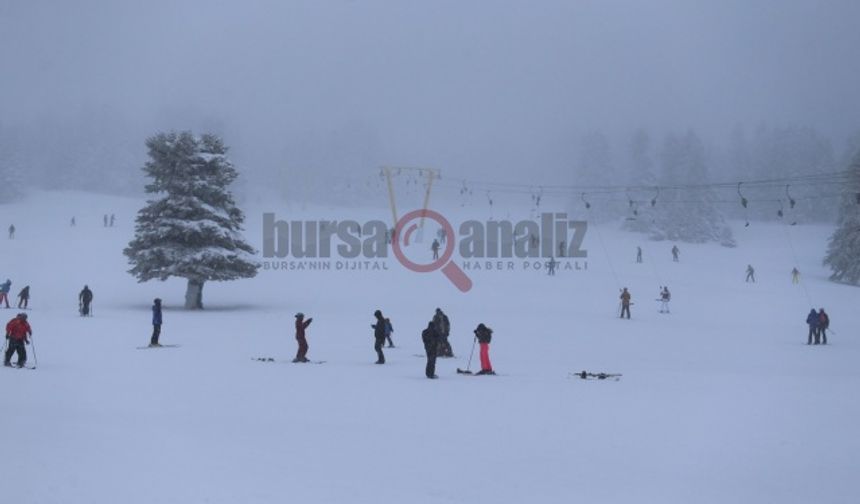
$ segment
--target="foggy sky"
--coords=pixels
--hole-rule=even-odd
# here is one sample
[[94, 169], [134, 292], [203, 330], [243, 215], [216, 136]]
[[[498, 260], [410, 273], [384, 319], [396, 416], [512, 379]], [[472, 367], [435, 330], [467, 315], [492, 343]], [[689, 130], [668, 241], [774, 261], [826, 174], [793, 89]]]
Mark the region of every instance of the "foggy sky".
[[[574, 163], [575, 143], [585, 131], [598, 130], [620, 137], [641, 126], [660, 134], [692, 127], [706, 136], [727, 137], [736, 124], [809, 125], [840, 143], [860, 127], [860, 27], [860, 1], [721, 0], [717, 1], [465, 1], [149, 1], [145, 2], [0, 0], [0, 122], [8, 125], [99, 121], [100, 113], [124, 118], [139, 144], [142, 164], [144, 137], [160, 129], [210, 128], [222, 133], [244, 169], [262, 175], [283, 169], [333, 165], [331, 169], [372, 171], [380, 164], [432, 166], [450, 174], [518, 180], [540, 173], [547, 181]], [[321, 151], [345, 145], [343, 153]]]

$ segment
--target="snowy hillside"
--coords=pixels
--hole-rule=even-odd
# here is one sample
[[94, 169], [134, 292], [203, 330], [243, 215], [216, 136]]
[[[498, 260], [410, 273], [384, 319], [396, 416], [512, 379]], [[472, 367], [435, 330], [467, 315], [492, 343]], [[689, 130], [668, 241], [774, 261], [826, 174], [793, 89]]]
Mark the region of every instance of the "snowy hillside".
[[[463, 295], [439, 272], [414, 274], [389, 257], [383, 271], [261, 271], [256, 279], [205, 286], [203, 312], [183, 312], [183, 281], [136, 283], [121, 252], [133, 235], [133, 216], [144, 201], [76, 193], [36, 193], [23, 202], [0, 206], [0, 229], [16, 224], [15, 240], [0, 239], [0, 281], [11, 278], [13, 297], [25, 285], [31, 285], [31, 320], [38, 363], [36, 371], [2, 368], [4, 455], [0, 456], [3, 502], [24, 503], [454, 503], [803, 502], [853, 503], [858, 501], [860, 350], [857, 339], [859, 289], [831, 283], [821, 265], [830, 226], [734, 225], [738, 248], [681, 244], [680, 262], [672, 263], [669, 242], [650, 242], [607, 225], [590, 227], [586, 236], [587, 270], [561, 270], [556, 277], [519, 268], [512, 271], [468, 271], [474, 289]], [[455, 359], [439, 359], [439, 380], [425, 379], [420, 333], [438, 306], [450, 316]], [[260, 251], [264, 210], [291, 219], [339, 216], [339, 209], [294, 209], [261, 203], [247, 209], [246, 239]], [[468, 365], [474, 327], [482, 321], [495, 330], [490, 353], [498, 377], [464, 376], [454, 372]], [[375, 308], [393, 320], [395, 349], [386, 349], [387, 364], [376, 367], [371, 325]], [[829, 310], [834, 331], [827, 346], [806, 346], [806, 314], [812, 306]], [[300, 310], [315, 320], [308, 330], [309, 357], [325, 364], [294, 364], [293, 314]], [[149, 306], [155, 296], [165, 299], [163, 342], [182, 346], [142, 351], [151, 331]], [[78, 317], [76, 296], [85, 283], [94, 291], [93, 318]], [[624, 373], [620, 381], [584, 381], [567, 374], [583, 370]], [[633, 295], [632, 320], [618, 320], [618, 291], [627, 286]], [[671, 314], [658, 314], [658, 286], [672, 289]], [[388, 219], [387, 208], [376, 211], [348, 218]], [[744, 283], [746, 264], [755, 266], [758, 283]], [[802, 274], [802, 285], [792, 285], [790, 271], [796, 265]], [[104, 228], [102, 215], [117, 215], [117, 227]], [[644, 264], [635, 264], [636, 245], [644, 248]], [[275, 357], [275, 363], [254, 362], [253, 357]], [[0, 309], [8, 321], [18, 311]]]

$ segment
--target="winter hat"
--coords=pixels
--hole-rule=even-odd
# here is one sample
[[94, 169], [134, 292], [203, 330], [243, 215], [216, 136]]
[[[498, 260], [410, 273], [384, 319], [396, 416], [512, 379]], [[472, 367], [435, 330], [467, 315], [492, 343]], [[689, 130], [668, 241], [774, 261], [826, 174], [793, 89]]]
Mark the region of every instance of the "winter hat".
[[18, 318], [25, 320], [28, 318], [26, 313], [19, 313], [18, 316]]
[[376, 310], [374, 313], [374, 316], [377, 317], [381, 317], [382, 315], [381, 311], [380, 310]]
[[159, 298], [155, 298], [154, 301], [155, 304], [161, 304], [162, 300]]
[[301, 312], [299, 312], [295, 314], [295, 318], [303, 318], [304, 316], [305, 315]]

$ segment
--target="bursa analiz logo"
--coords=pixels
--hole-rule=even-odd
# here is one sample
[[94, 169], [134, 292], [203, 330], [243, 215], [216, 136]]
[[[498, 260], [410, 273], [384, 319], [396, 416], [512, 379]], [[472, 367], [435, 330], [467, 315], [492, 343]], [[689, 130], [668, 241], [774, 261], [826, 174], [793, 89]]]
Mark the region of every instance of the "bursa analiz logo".
[[588, 222], [568, 219], [566, 213], [542, 213], [539, 220], [492, 220], [488, 221], [468, 220], [462, 222], [455, 228], [447, 218], [432, 209], [418, 209], [399, 217], [393, 228], [381, 220], [358, 221], [354, 220], [281, 220], [273, 213], [263, 214], [263, 269], [271, 271], [322, 270], [363, 271], [386, 271], [396, 266], [389, 264], [389, 258], [393, 255], [401, 267], [419, 273], [441, 271], [460, 291], [467, 292], [473, 284], [467, 272], [482, 271], [534, 271], [552, 275], [559, 271], [587, 270], [587, 251], [583, 247]]

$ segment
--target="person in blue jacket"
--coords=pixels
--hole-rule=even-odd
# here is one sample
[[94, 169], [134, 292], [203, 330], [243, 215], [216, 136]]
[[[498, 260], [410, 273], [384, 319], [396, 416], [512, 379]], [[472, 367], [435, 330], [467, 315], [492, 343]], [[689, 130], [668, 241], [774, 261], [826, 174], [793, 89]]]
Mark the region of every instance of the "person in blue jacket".
[[0, 302], [5, 302], [6, 308], [10, 308], [8, 299], [8, 295], [11, 289], [11, 284], [13, 283], [8, 279], [0, 285]]
[[820, 321], [819, 315], [817, 311], [813, 308], [808, 315], [806, 321], [809, 327], [808, 340], [808, 345], [813, 344], [813, 338], [816, 345], [820, 343], [819, 321]]
[[161, 298], [155, 298], [152, 308], [152, 318], [153, 332], [151, 338], [150, 346], [160, 346], [159, 339], [162, 322], [162, 315]]

